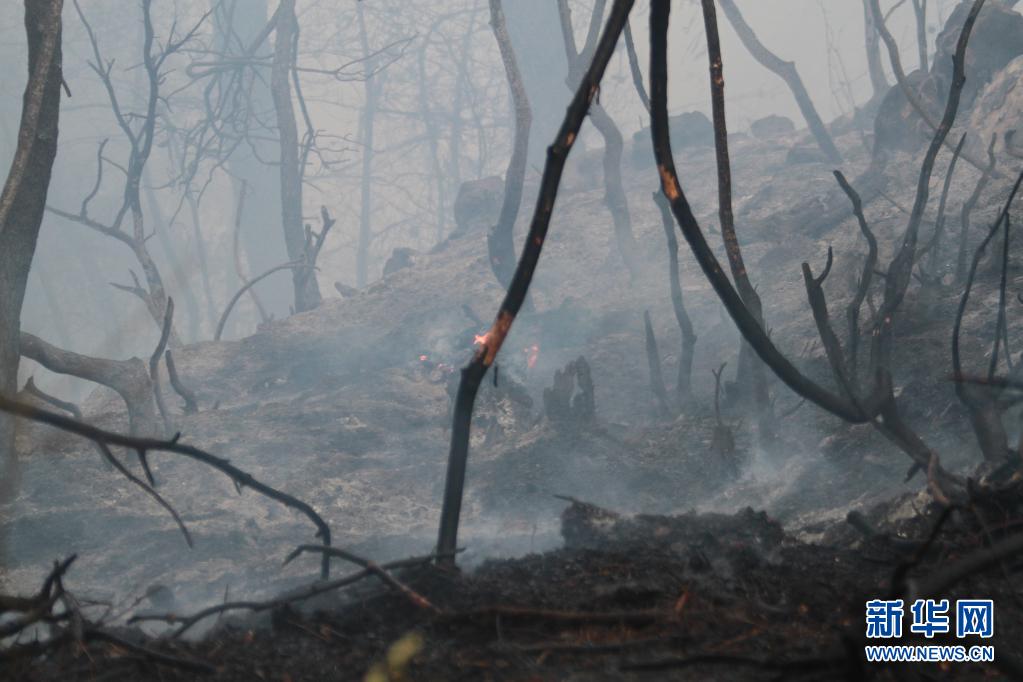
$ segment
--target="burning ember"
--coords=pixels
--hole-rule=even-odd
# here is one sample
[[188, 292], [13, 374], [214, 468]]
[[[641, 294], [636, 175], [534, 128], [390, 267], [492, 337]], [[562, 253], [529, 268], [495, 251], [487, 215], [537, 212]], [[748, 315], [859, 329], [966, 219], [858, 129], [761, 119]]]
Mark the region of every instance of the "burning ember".
[[474, 340], [474, 345], [484, 345], [488, 342], [489, 332], [485, 332], [484, 334], [479, 334], [475, 335]]
[[427, 354], [420, 354], [418, 358], [424, 370], [434, 376], [433, 378], [454, 372], [455, 368], [447, 363], [431, 360]]
[[526, 356], [527, 367], [531, 369], [534, 367], [538, 359], [540, 349], [538, 344], [533, 344], [523, 349]]

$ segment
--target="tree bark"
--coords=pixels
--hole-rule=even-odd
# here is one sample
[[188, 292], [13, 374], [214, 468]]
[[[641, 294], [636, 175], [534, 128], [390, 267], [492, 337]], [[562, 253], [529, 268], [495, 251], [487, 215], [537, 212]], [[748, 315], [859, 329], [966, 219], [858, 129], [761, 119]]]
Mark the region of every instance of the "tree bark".
[[[28, 50], [28, 79], [23, 98], [23, 105], [16, 150], [0, 198], [0, 336], [0, 395], [11, 397], [16, 393], [20, 351], [20, 319], [28, 279], [44, 211], [53, 163], [57, 152], [59, 114], [62, 80], [61, 21], [62, 0], [25, 0], [25, 27]], [[14, 448], [14, 420], [4, 414], [0, 419], [0, 502], [4, 502], [17, 483], [17, 466]]]
[[[281, 0], [276, 16], [274, 54], [271, 71], [271, 90], [279, 135], [280, 155], [280, 188], [282, 224], [288, 257], [292, 261], [304, 260], [306, 242], [302, 214], [302, 184], [300, 168], [298, 134], [290, 83], [291, 72], [294, 64], [297, 23], [295, 12], [295, 0]], [[292, 273], [294, 292], [294, 313], [315, 309], [322, 299], [314, 273], [295, 268]]]
[[815, 107], [799, 75], [793, 62], [785, 61], [767, 49], [759, 40], [751, 28], [746, 22], [733, 0], [719, 0], [722, 9], [741, 41], [754, 58], [762, 65], [783, 79], [792, 92], [798, 106], [819, 147], [832, 163], [838, 164], [842, 163], [842, 158]]

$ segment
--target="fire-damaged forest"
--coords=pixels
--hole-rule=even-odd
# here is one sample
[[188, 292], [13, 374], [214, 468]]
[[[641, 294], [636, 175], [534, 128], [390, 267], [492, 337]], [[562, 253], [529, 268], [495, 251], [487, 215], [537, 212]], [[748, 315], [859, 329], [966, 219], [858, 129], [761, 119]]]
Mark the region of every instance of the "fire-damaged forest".
[[[1, 7], [0, 150], [9, 169], [0, 199], [0, 679], [21, 680], [861, 680], [1023, 679], [1023, 257], [1016, 228], [1023, 215], [1023, 14], [1016, 0], [785, 0], [440, 0], [26, 0]], [[898, 663], [870, 661], [873, 644], [947, 653]]]

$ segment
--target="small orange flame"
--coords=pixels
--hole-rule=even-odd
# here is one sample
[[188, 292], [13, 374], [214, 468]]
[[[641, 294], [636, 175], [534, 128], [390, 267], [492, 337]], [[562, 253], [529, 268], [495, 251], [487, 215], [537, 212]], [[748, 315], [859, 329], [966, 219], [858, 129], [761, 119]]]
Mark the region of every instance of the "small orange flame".
[[488, 342], [489, 332], [487, 332], [483, 334], [476, 334], [474, 338], [474, 345], [484, 345]]
[[419, 356], [419, 360], [422, 362], [426, 362], [428, 360], [428, 356], [424, 354]]

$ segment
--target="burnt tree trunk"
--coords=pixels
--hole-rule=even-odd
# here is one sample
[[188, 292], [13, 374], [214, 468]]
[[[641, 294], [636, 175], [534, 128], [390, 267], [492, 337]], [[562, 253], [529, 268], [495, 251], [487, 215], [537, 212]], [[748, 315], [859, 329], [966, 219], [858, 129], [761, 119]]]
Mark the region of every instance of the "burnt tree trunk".
[[[20, 319], [28, 279], [44, 211], [53, 163], [57, 152], [59, 113], [62, 81], [61, 20], [62, 0], [25, 0], [25, 27], [28, 50], [28, 79], [23, 98], [23, 105], [16, 150], [0, 198], [0, 336], [0, 395], [13, 397], [17, 391], [17, 377], [20, 354]], [[0, 502], [4, 501], [16, 485], [16, 463], [14, 449], [14, 420], [4, 414], [0, 419]]]
[[[282, 224], [288, 257], [292, 261], [304, 260], [306, 240], [302, 216], [302, 185], [299, 156], [300, 152], [297, 126], [291, 92], [290, 75], [294, 65], [297, 22], [295, 11], [295, 0], [281, 0], [276, 17], [274, 53], [271, 71], [271, 90], [279, 135], [280, 153], [280, 187]], [[314, 272], [295, 269], [292, 273], [294, 292], [294, 312], [303, 312], [316, 308], [322, 300]]]

